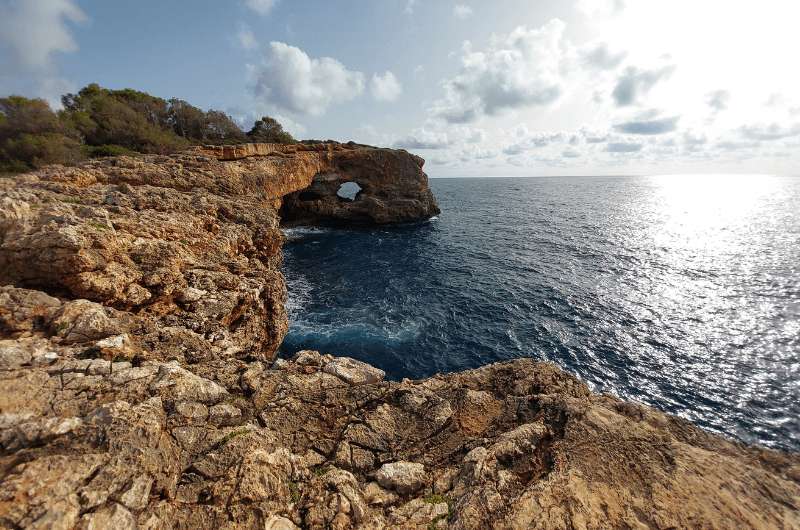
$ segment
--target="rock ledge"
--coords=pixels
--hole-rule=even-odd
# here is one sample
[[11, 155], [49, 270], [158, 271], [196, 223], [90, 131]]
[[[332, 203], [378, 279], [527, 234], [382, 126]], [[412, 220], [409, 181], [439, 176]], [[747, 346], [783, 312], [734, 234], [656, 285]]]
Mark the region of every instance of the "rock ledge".
[[[386, 382], [382, 371], [358, 360], [303, 350], [289, 360], [273, 358], [286, 330], [285, 285], [281, 272], [280, 211], [311, 222], [390, 222], [425, 218], [437, 211], [418, 158], [404, 152], [333, 143], [279, 147], [266, 145], [200, 149], [169, 157], [121, 157], [70, 168], [55, 167], [0, 181], [0, 528], [225, 528], [687, 528], [800, 528], [800, 456], [735, 443], [646, 407], [591, 393], [584, 384], [553, 366], [524, 359], [418, 381]], [[349, 180], [362, 183], [362, 199], [349, 203], [332, 199], [333, 183]]]

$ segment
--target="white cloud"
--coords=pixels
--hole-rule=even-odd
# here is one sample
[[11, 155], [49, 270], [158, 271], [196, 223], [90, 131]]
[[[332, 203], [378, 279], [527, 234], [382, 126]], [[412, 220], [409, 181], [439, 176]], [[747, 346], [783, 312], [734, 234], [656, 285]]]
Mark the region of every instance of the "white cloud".
[[305, 126], [288, 116], [278, 114], [273, 116], [283, 127], [287, 131], [291, 134], [296, 138], [303, 136], [307, 130]]
[[401, 84], [396, 77], [391, 71], [387, 71], [382, 75], [374, 74], [371, 80], [371, 89], [374, 99], [381, 101], [396, 101], [402, 93], [403, 89]]
[[628, 67], [618, 79], [615, 87], [612, 93], [613, 98], [617, 106], [627, 106], [635, 104], [654, 87], [657, 83], [670, 77], [675, 70], [675, 65], [667, 65], [662, 67], [653, 69], [641, 69], [634, 67]]
[[786, 126], [775, 123], [771, 124], [755, 124], [742, 126], [740, 130], [743, 137], [750, 140], [759, 141], [771, 141], [780, 140], [796, 136], [800, 136], [800, 123]]
[[444, 149], [451, 146], [452, 142], [446, 132], [440, 131], [434, 131], [423, 127], [413, 130], [411, 134], [406, 137], [402, 138], [394, 143], [394, 147], [406, 149]]
[[259, 65], [250, 67], [254, 83], [254, 94], [262, 102], [293, 113], [301, 114], [322, 115], [331, 105], [352, 100], [364, 91], [365, 79], [363, 73], [349, 70], [337, 60], [328, 57], [310, 58], [302, 49], [280, 42], [271, 42], [264, 61]]
[[665, 118], [640, 120], [629, 121], [615, 125], [614, 129], [620, 133], [636, 135], [659, 135], [669, 133], [676, 130], [679, 117], [674, 116]]
[[577, 134], [578, 137], [583, 139], [584, 142], [588, 144], [596, 144], [608, 142], [609, 136], [607, 132], [601, 132], [587, 128], [588, 127], [582, 127]]
[[412, 130], [410, 134], [394, 142], [394, 146], [407, 149], [445, 149], [456, 146], [468, 146], [472, 150], [477, 149], [476, 145], [485, 141], [487, 137], [486, 132], [482, 129], [459, 125], [443, 128], [435, 122], [429, 121], [422, 127]]
[[456, 4], [453, 9], [453, 13], [455, 17], [463, 20], [468, 18], [473, 15], [473, 11], [470, 6], [462, 4]]
[[728, 108], [731, 97], [730, 91], [725, 90], [716, 90], [706, 94], [705, 102], [715, 113], [723, 111]]
[[62, 108], [61, 98], [64, 94], [76, 92], [77, 86], [72, 82], [59, 76], [45, 76], [37, 79], [38, 84], [35, 88], [35, 95], [46, 100], [52, 108], [57, 110]]
[[619, 66], [628, 54], [624, 51], [613, 52], [607, 43], [603, 42], [599, 42], [584, 46], [579, 53], [581, 59], [584, 64], [591, 67], [603, 70], [612, 70]]
[[607, 144], [606, 151], [610, 153], [633, 153], [638, 152], [642, 150], [644, 146], [642, 143], [624, 142], [613, 142]]
[[416, 6], [417, 0], [407, 0], [407, 2], [404, 10], [406, 14], [413, 14], [414, 10]]
[[258, 48], [258, 43], [256, 38], [252, 30], [245, 26], [242, 26], [237, 34], [237, 39], [239, 44], [243, 49], [248, 50], [252, 50]]
[[708, 144], [708, 139], [706, 135], [702, 133], [696, 133], [692, 131], [685, 131], [682, 136], [683, 144], [686, 150], [691, 151], [697, 150], [701, 146]]
[[86, 20], [86, 16], [73, 0], [19, 0], [14, 2], [0, 4], [0, 47], [7, 49], [11, 56], [12, 62], [22, 69], [27, 71], [46, 70], [52, 67], [53, 54], [77, 51], [78, 47], [68, 27], [67, 22], [82, 22]]
[[546, 132], [539, 131], [531, 132], [526, 125], [520, 124], [511, 131], [514, 141], [503, 149], [503, 153], [509, 155], [518, 155], [534, 149], [546, 147], [552, 144], [561, 143], [565, 141], [567, 137], [563, 132], [544, 131]]
[[496, 150], [483, 148], [472, 146], [461, 151], [459, 158], [462, 162], [466, 162], [478, 160], [488, 160], [496, 158], [500, 153]]
[[483, 129], [464, 126], [456, 126], [451, 129], [456, 138], [460, 139], [463, 142], [472, 144], [481, 143], [485, 141], [487, 137], [486, 133]]
[[444, 82], [445, 96], [434, 104], [432, 112], [450, 123], [467, 123], [486, 115], [495, 115], [505, 110], [538, 105], [546, 105], [557, 100], [563, 91], [561, 73], [564, 52], [561, 46], [565, 24], [556, 18], [536, 30], [521, 26], [510, 33], [505, 39], [494, 41], [486, 51], [473, 51], [469, 42], [464, 44], [461, 69], [458, 75]]
[[269, 14], [278, 2], [280, 0], [244, 0], [244, 5], [260, 15], [265, 16]]

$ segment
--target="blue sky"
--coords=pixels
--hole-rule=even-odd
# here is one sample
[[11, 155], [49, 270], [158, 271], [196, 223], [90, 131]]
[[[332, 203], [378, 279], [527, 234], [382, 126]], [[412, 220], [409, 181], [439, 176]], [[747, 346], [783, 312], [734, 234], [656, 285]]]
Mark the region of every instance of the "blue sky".
[[759, 2], [627, 0], [493, 0], [368, 0], [318, 1], [260, 0], [202, 1], [0, 0], [0, 92], [42, 96], [56, 103], [59, 95], [94, 81], [111, 88], [133, 87], [164, 97], [179, 97], [201, 107], [225, 110], [247, 125], [263, 113], [278, 117], [297, 137], [330, 138], [406, 148], [425, 157], [431, 176], [602, 174], [717, 172], [798, 173], [800, 138], [800, 76], [791, 56], [800, 46], [800, 38], [793, 26], [800, 17], [799, 3], [773, 0]]

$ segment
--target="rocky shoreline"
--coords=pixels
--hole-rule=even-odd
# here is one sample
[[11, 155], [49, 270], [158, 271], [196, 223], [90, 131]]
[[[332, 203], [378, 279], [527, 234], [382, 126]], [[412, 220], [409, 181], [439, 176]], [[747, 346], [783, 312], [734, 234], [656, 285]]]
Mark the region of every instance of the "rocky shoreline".
[[[386, 382], [380, 370], [352, 359], [305, 351], [288, 360], [273, 359], [286, 331], [285, 285], [281, 272], [281, 221], [308, 223], [388, 223], [418, 220], [439, 213], [418, 157], [405, 152], [348, 144], [325, 143], [292, 145], [254, 144], [233, 148], [203, 147], [172, 156], [119, 157], [68, 168], [58, 166], [0, 181], [0, 528], [800, 528], [800, 456], [732, 442], [650, 408], [591, 393], [584, 384], [554, 366], [525, 359], [417, 381]], [[353, 201], [335, 195], [344, 182], [356, 182], [362, 191]]]

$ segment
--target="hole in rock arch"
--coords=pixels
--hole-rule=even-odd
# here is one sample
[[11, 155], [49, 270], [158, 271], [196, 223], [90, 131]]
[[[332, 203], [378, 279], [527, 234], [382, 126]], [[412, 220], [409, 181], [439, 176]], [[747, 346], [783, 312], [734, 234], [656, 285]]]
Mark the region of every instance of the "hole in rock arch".
[[355, 182], [344, 182], [339, 188], [337, 192], [337, 196], [341, 199], [348, 201], [352, 201], [356, 199], [357, 195], [360, 193], [362, 188]]

